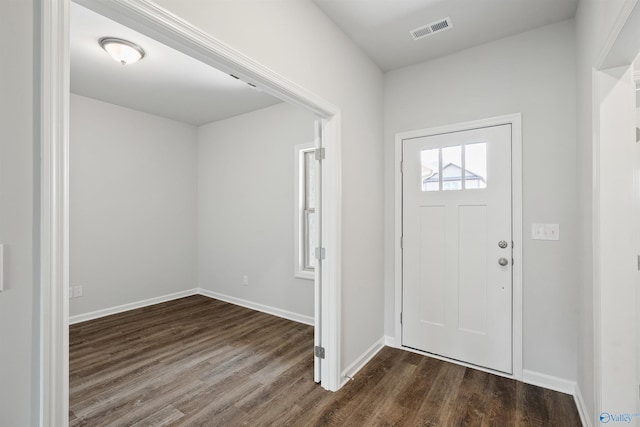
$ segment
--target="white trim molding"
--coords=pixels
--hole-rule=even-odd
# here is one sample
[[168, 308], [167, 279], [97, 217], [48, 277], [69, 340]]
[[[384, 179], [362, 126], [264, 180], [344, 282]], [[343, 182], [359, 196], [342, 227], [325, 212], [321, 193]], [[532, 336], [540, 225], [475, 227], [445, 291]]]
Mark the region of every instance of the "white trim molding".
[[222, 301], [247, 308], [265, 313], [283, 318], [308, 325], [314, 326], [314, 320], [313, 316], [309, 316], [293, 312], [270, 306], [219, 293], [205, 289], [199, 288], [196, 293], [205, 296]]
[[165, 302], [194, 295], [199, 294], [198, 289], [191, 289], [166, 295], [130, 303], [123, 304], [118, 306], [102, 309], [69, 317], [69, 325], [75, 324], [120, 313]]
[[[430, 128], [399, 133], [395, 135], [394, 179], [395, 183], [394, 220], [394, 249], [395, 277], [394, 282], [395, 308], [394, 315], [395, 343], [398, 348], [404, 348], [409, 351], [415, 351], [402, 346], [402, 326], [400, 319], [402, 308], [402, 250], [401, 246], [402, 226], [402, 175], [401, 171], [402, 151], [402, 141], [406, 139], [454, 132], [499, 125], [510, 124], [512, 131], [512, 235], [514, 244], [513, 251], [513, 276], [512, 311], [513, 315], [512, 342], [512, 362], [513, 370], [512, 374], [506, 376], [522, 381], [523, 369], [523, 340], [522, 335], [523, 323], [523, 255], [522, 166], [522, 113], [516, 113], [508, 115]], [[467, 364], [454, 360], [443, 358], [452, 362], [468, 366]], [[487, 370], [501, 376], [506, 375], [500, 372]], [[423, 352], [417, 352], [421, 354], [428, 354]]]
[[321, 183], [322, 200], [321, 213], [321, 243], [325, 250], [325, 257], [320, 263], [322, 267], [316, 269], [316, 280], [320, 282], [321, 306], [319, 322], [321, 326], [321, 344], [325, 349], [325, 358], [322, 365], [322, 387], [330, 391], [337, 391], [341, 386], [340, 374], [341, 370], [341, 321], [342, 301], [341, 297], [342, 257], [342, 170], [341, 115], [337, 111], [332, 117], [321, 119], [321, 144], [325, 149], [325, 157], [321, 168], [322, 172]]
[[[636, 124], [635, 107], [635, 86], [630, 63], [624, 66], [602, 71], [594, 70], [594, 118], [593, 127], [599, 131], [593, 138], [593, 145], [598, 147], [593, 159], [597, 175], [597, 186], [593, 192], [593, 203], [596, 208], [593, 225], [597, 232], [594, 236], [594, 266], [596, 273], [594, 277], [594, 379], [595, 395], [592, 420], [596, 424], [600, 412], [616, 410], [638, 411], [638, 370], [637, 302], [636, 297], [638, 272], [634, 263], [637, 252], [637, 240], [634, 234], [638, 226], [634, 214], [637, 210], [637, 189], [634, 180], [637, 169], [637, 147], [633, 130]], [[640, 25], [640, 13], [636, 15]]]
[[591, 205], [592, 211], [592, 225], [591, 223], [593, 255], [592, 275], [593, 281], [592, 285], [593, 297], [592, 303], [593, 317], [592, 321], [593, 333], [593, 391], [593, 406], [590, 418], [597, 419], [597, 413], [601, 405], [602, 398], [601, 393], [601, 319], [600, 305], [601, 297], [600, 269], [601, 247], [600, 231], [601, 227], [600, 180], [600, 100], [595, 98], [600, 96], [600, 82], [599, 73], [596, 69], [592, 69], [592, 94], [594, 100], [591, 106], [592, 112], [592, 183], [592, 201]]
[[266, 305], [230, 296], [201, 288], [196, 288], [134, 302], [81, 314], [69, 317], [69, 325], [80, 323], [132, 310], [195, 295], [200, 295], [229, 303], [283, 318], [300, 323], [312, 326], [314, 325], [314, 320], [312, 316], [308, 316]]
[[382, 337], [372, 345], [359, 356], [356, 360], [346, 367], [342, 373], [342, 380], [341, 387], [354, 378], [357, 373], [371, 360], [385, 347], [385, 337]]
[[[578, 401], [578, 396], [579, 390], [575, 381], [573, 381], [525, 369], [522, 374], [522, 378], [517, 380], [524, 383], [571, 395]], [[395, 344], [394, 338], [386, 335], [384, 338], [385, 345], [391, 347], [439, 360], [460, 365], [472, 369], [507, 378], [515, 379], [513, 375], [500, 372], [463, 362], [452, 360], [448, 358]], [[582, 405], [582, 409], [584, 409], [584, 403], [580, 394], [579, 398]], [[579, 412], [581, 409], [577, 402]]]
[[[42, 104], [41, 125], [42, 137], [41, 196], [41, 288], [42, 300], [40, 374], [40, 426], [62, 426], [68, 423], [68, 269], [69, 262], [68, 181], [69, 52], [70, 0], [49, 0], [42, 2], [41, 14]], [[182, 52], [255, 85], [265, 92], [314, 112], [321, 119], [323, 136], [322, 143], [327, 153], [323, 163], [322, 191], [323, 209], [321, 222], [322, 242], [326, 255], [321, 268], [321, 299], [322, 344], [326, 350], [322, 373], [322, 386], [333, 392], [341, 386], [340, 368], [341, 313], [341, 141], [340, 110], [334, 105], [281, 76], [152, 2], [147, 0], [77, 0], [80, 4], [158, 40]]]
[[576, 382], [575, 390], [573, 394], [575, 403], [581, 420], [583, 427], [592, 427], [593, 425], [591, 419], [590, 414], [583, 397], [582, 393], [578, 384]]
[[[617, 120], [630, 112], [627, 100], [621, 101], [621, 93], [627, 91], [630, 99], [634, 97], [635, 83], [623, 88], [614, 88], [628, 77], [620, 70], [632, 68], [640, 50], [640, 2], [636, 0], [625, 0], [594, 63], [591, 74], [591, 99], [592, 199], [593, 269], [593, 389], [588, 388], [583, 392], [593, 397], [593, 406], [590, 412], [586, 405], [580, 388], [576, 388], [575, 399], [584, 426], [598, 424], [600, 410], [609, 409], [611, 403], [640, 412], [640, 404], [636, 393], [640, 377], [640, 336], [636, 327], [634, 350], [615, 347], [615, 352], [607, 342], [621, 342], [614, 335], [621, 331], [619, 319], [635, 317], [638, 321], [638, 297], [631, 308], [628, 303], [634, 292], [625, 291], [623, 287], [634, 282], [637, 271], [633, 264], [616, 261], [637, 253], [637, 214], [637, 192], [629, 191], [627, 180], [634, 175], [635, 168], [620, 162], [634, 145], [631, 132], [623, 137], [616, 131], [628, 128], [630, 120], [621, 127]], [[628, 241], [612, 250], [612, 243], [606, 238], [613, 235], [619, 226], [633, 229], [634, 240], [630, 251]], [[628, 200], [614, 200], [611, 196], [622, 194], [632, 199], [632, 221], [611, 212], [628, 213]], [[620, 363], [632, 350], [635, 354], [635, 365], [632, 369], [627, 362]], [[626, 371], [622, 377], [619, 366], [635, 370], [634, 375]], [[615, 175], [621, 171], [630, 177], [621, 179]], [[611, 301], [623, 301], [622, 307], [614, 306]], [[630, 69], [631, 79], [636, 80], [638, 76]], [[627, 394], [622, 398], [621, 390], [626, 390]], [[627, 326], [633, 322], [625, 321], [622, 325]], [[625, 278], [619, 279], [623, 274], [630, 274]]]
[[565, 394], [574, 395], [576, 388], [576, 382], [553, 376], [529, 370], [524, 369], [522, 380], [524, 383], [548, 389], [560, 392]]
[[40, 426], [63, 426], [68, 424], [68, 306], [69, 250], [68, 164], [69, 68], [69, 0], [51, 0], [41, 2], [40, 57], [41, 61], [41, 95], [40, 152], [41, 158], [40, 183], [40, 305], [40, 360], [38, 409]]
[[638, 37], [640, 29], [636, 26], [640, 19], [640, 10], [637, 8], [638, 0], [623, 0], [624, 3], [615, 21], [595, 62], [594, 69], [599, 70], [630, 65], [637, 56], [640, 42]]
[[394, 337], [386, 335], [384, 337], [384, 342], [385, 346], [391, 347], [394, 348], [398, 348], [400, 347], [396, 344], [396, 340], [395, 337]]

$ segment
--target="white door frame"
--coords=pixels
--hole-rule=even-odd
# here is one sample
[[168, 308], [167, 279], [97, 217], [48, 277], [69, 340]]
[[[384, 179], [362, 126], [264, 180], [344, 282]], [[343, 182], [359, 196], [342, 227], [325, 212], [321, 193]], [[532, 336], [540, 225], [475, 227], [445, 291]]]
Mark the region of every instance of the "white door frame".
[[[637, 395], [640, 376], [637, 361], [640, 356], [637, 327], [637, 301], [634, 294], [638, 292], [637, 242], [614, 238], [626, 235], [638, 225], [632, 213], [638, 197], [632, 178], [636, 172], [634, 162], [629, 160], [635, 153], [635, 115], [626, 110], [634, 103], [635, 89], [631, 67], [640, 50], [640, 1], [626, 0], [601, 52], [596, 59], [592, 71], [592, 173], [593, 293], [594, 389], [581, 392], [593, 393], [594, 407], [590, 419], [597, 421], [601, 412], [639, 412], [640, 406]], [[629, 366], [624, 371], [619, 366]]]
[[[522, 146], [521, 113], [508, 115], [418, 130], [399, 133], [395, 136], [394, 176], [395, 186], [395, 229], [394, 233], [395, 295], [395, 347], [427, 355], [436, 358], [471, 367], [522, 381], [523, 360], [522, 335], [523, 259], [522, 255], [523, 235], [522, 204]], [[483, 127], [502, 125], [509, 123], [512, 127], [512, 221], [514, 246], [513, 251], [513, 313], [512, 340], [513, 374], [509, 375], [504, 373], [483, 368], [408, 348], [402, 346], [402, 326], [400, 321], [402, 309], [402, 250], [401, 246], [402, 228], [402, 175], [401, 171], [402, 151], [402, 141], [406, 139], [475, 129]]]
[[[41, 2], [41, 168], [40, 173], [41, 213], [40, 266], [41, 270], [40, 369], [40, 418], [38, 424], [42, 426], [63, 426], [68, 424], [68, 356], [69, 212], [68, 197], [69, 155], [69, 16], [70, 0], [49, 0]], [[263, 91], [313, 112], [321, 118], [325, 152], [322, 181], [323, 212], [321, 228], [325, 257], [323, 261], [321, 278], [322, 296], [322, 342], [325, 349], [325, 358], [322, 371], [322, 386], [332, 392], [340, 388], [341, 236], [341, 135], [340, 110], [334, 105], [302, 88], [164, 9], [147, 0], [80, 0], [79, 3], [86, 5], [108, 17], [115, 18], [136, 30], [145, 33], [152, 29], [152, 37], [193, 57], [260, 87]]]

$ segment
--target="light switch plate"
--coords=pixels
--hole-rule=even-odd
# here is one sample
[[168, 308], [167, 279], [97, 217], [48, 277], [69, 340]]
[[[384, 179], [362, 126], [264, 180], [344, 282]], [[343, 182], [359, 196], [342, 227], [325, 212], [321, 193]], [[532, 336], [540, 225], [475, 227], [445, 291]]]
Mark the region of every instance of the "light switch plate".
[[532, 224], [532, 233], [531, 238], [535, 240], [559, 240], [559, 224]]

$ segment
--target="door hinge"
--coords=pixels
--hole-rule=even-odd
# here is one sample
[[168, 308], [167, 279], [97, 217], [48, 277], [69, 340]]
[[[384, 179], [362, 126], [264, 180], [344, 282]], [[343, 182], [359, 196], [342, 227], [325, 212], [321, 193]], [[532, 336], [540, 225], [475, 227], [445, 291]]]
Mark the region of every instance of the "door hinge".
[[403, 324], [403, 314], [401, 311], [400, 316], [400, 323]]
[[315, 249], [315, 258], [319, 260], [321, 260], [325, 259], [325, 248], [318, 247], [316, 248]]
[[315, 345], [314, 350], [315, 357], [317, 357], [321, 359], [324, 359], [325, 357], [325, 348], [320, 346], [316, 346]]
[[400, 245], [402, 250], [403, 249], [403, 245], [404, 241], [403, 243], [404, 239], [404, 236], [402, 235], [400, 241]]
[[403, 174], [403, 165], [404, 163], [401, 159], [400, 166], [400, 173]]
[[315, 160], [319, 160], [318, 161], [326, 159], [325, 158], [325, 148], [323, 147], [319, 147], [321, 148], [317, 148], [313, 151], [315, 151]]

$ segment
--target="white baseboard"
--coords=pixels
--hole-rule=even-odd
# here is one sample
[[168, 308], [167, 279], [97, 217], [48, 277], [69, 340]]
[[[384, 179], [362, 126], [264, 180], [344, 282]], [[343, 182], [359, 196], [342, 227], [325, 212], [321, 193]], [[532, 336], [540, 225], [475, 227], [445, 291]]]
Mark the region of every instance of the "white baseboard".
[[166, 295], [126, 304], [114, 307], [99, 310], [87, 313], [71, 316], [69, 318], [69, 323], [70, 325], [107, 316], [160, 303], [198, 294], [198, 289], [189, 289], [191, 290], [182, 291]]
[[577, 382], [574, 393], [574, 398], [576, 405], [583, 427], [592, 427], [593, 425], [591, 419], [591, 415], [587, 408], [583, 397], [580, 389]]
[[395, 337], [385, 335], [384, 338], [384, 345], [390, 347], [395, 348], [399, 347], [396, 345], [396, 341]]
[[301, 323], [313, 326], [314, 324], [314, 319], [312, 316], [308, 316], [269, 306], [253, 302], [207, 290], [208, 289], [199, 288], [197, 293], [206, 296], [240, 306], [284, 318]]
[[[577, 409], [584, 427], [592, 427], [591, 417], [587, 409], [579, 387], [576, 382], [528, 370], [523, 370], [523, 375], [522, 382], [534, 385], [571, 395], [574, 397]], [[395, 337], [389, 336], [384, 336], [384, 344], [387, 346], [424, 354], [407, 348], [397, 345]], [[429, 354], [425, 354], [430, 357], [440, 358]], [[478, 367], [473, 368], [478, 370]]]
[[107, 316], [176, 299], [194, 295], [201, 295], [216, 299], [273, 315], [309, 325], [314, 326], [314, 321], [313, 317], [308, 316], [248, 301], [200, 288], [197, 288], [135, 302], [68, 317], [70, 325]]
[[381, 349], [385, 347], [385, 337], [382, 337], [366, 350], [352, 363], [348, 367], [344, 369], [341, 375], [342, 381], [340, 387], [344, 386], [347, 382], [351, 380]]
[[522, 381], [525, 383], [545, 388], [567, 394], [574, 395], [576, 388], [576, 382], [557, 377], [528, 370], [523, 370], [523, 376]]

